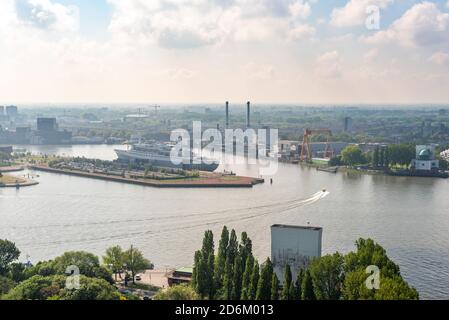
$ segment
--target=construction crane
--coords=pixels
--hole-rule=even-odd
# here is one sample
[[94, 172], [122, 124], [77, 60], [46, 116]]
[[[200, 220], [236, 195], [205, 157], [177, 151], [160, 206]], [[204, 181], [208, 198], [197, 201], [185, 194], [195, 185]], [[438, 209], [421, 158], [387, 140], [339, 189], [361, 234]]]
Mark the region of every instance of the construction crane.
[[303, 144], [302, 144], [300, 160], [305, 161], [312, 162], [312, 153], [310, 147], [310, 139], [312, 135], [323, 134], [327, 137], [326, 143], [326, 147], [324, 153], [324, 158], [331, 158], [335, 155], [331, 145], [332, 131], [329, 129], [305, 129], [304, 131]]

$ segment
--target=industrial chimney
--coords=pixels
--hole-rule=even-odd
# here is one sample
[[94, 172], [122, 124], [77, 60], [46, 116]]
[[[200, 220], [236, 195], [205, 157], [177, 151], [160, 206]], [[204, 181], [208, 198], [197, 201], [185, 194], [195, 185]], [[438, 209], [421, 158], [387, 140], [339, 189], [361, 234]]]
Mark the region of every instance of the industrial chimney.
[[247, 104], [247, 128], [250, 128], [251, 124], [250, 119], [250, 101], [248, 101]]
[[229, 128], [229, 103], [230, 102], [226, 101], [226, 129]]

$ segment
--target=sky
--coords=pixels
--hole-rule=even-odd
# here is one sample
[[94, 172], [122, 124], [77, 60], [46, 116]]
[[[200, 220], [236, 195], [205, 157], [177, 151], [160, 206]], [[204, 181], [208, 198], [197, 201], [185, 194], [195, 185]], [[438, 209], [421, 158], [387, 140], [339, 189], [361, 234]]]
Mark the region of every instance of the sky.
[[200, 103], [230, 101], [238, 103], [250, 100], [256, 103], [351, 104], [449, 104], [449, 0], [170, 0], [0, 0], [0, 104], [21, 103]]

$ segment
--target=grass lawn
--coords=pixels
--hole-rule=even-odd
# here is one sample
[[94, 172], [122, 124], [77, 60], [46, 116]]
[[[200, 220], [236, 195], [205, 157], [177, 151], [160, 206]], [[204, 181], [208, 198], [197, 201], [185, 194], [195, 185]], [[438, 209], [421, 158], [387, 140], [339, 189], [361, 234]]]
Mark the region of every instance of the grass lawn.
[[8, 175], [3, 174], [0, 178], [0, 184], [14, 184], [18, 182], [20, 183], [25, 181], [24, 180], [20, 178]]

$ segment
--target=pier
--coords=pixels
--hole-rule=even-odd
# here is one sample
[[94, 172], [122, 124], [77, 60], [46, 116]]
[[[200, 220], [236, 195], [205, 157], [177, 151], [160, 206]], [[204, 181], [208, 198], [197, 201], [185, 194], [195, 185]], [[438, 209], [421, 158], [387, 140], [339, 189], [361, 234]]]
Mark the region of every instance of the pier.
[[33, 170], [74, 176], [101, 180], [131, 184], [159, 188], [251, 188], [255, 185], [264, 183], [264, 179], [236, 176], [225, 175], [213, 173], [206, 173], [197, 178], [191, 178], [175, 180], [156, 180], [145, 178], [132, 178], [128, 176], [122, 176], [110, 175], [103, 173], [85, 172], [87, 171], [52, 168], [46, 165], [32, 165], [28, 167]]

